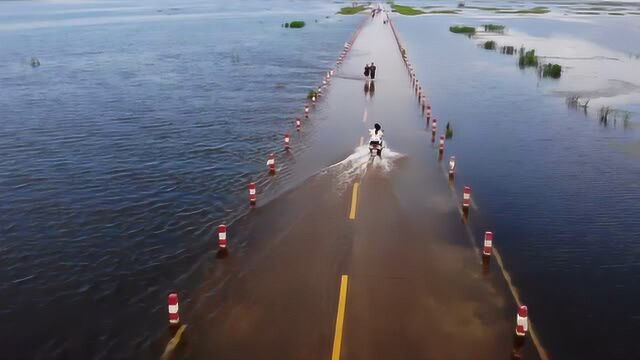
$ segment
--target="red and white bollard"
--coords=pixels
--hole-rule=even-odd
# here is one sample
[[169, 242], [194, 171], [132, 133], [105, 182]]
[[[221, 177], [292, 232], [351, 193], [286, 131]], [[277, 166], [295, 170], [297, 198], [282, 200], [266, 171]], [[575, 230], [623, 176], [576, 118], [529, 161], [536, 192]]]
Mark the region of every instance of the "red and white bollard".
[[311, 100], [315, 105], [316, 100], [316, 96], [314, 95], [313, 94]]
[[305, 103], [304, 110], [305, 117], [308, 117], [309, 115], [309, 106], [306, 104]]
[[433, 141], [434, 143], [437, 130], [437, 120], [435, 119], [433, 119], [432, 126], [432, 143]]
[[250, 206], [256, 206], [257, 200], [257, 191], [256, 193], [257, 186], [255, 182], [251, 182], [248, 187], [249, 194], [249, 198]]
[[285, 150], [290, 150], [290, 137], [289, 133], [286, 133], [284, 136], [284, 146]]
[[179, 303], [178, 294], [174, 292], [168, 294], [168, 306], [169, 324], [172, 325], [176, 325], [180, 323], [179, 308]]
[[227, 245], [227, 232], [226, 225], [222, 224], [218, 226], [218, 245], [220, 249], [226, 249]]
[[493, 244], [492, 246], [493, 238], [493, 233], [489, 231], [486, 231], [484, 235], [484, 239], [483, 254], [485, 256], [491, 256], [492, 252], [492, 250]]
[[275, 154], [270, 154], [267, 163], [268, 169], [270, 174], [275, 174], [276, 170], [275, 159]]
[[441, 135], [439, 141], [439, 151], [440, 155], [442, 155], [444, 151], [445, 141], [445, 136], [443, 135]]
[[463, 197], [462, 206], [464, 211], [468, 211], [471, 204], [471, 188], [467, 186], [465, 186], [463, 190]]
[[523, 305], [519, 307], [516, 320], [516, 327], [515, 332], [517, 336], [526, 336], [526, 334], [528, 330], [528, 307]]
[[455, 156], [451, 156], [449, 160], [449, 168], [448, 172], [449, 176], [449, 179], [453, 179], [455, 174], [455, 168], [456, 164], [455, 160]]
[[295, 123], [296, 130], [299, 131], [301, 130], [301, 120], [298, 118], [296, 118]]
[[330, 75], [333, 76], [334, 74], [334, 70], [330, 70]]
[[419, 84], [419, 80], [416, 80], [415, 85], [415, 87], [416, 93], [420, 85]]
[[325, 86], [327, 85], [327, 84], [326, 80], [323, 79], [322, 83], [324, 87]]
[[418, 90], [417, 96], [419, 100], [420, 99], [422, 95], [422, 87], [420, 86]]

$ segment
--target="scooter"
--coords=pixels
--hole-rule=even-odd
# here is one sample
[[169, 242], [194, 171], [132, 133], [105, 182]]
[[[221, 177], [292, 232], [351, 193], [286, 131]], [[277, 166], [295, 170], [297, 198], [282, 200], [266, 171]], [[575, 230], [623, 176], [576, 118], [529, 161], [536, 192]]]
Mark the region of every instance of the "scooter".
[[369, 146], [370, 154], [371, 158], [375, 158], [375, 156], [381, 157], [381, 154], [384, 147], [383, 145], [383, 141], [378, 142], [380, 143], [372, 143], [370, 142]]

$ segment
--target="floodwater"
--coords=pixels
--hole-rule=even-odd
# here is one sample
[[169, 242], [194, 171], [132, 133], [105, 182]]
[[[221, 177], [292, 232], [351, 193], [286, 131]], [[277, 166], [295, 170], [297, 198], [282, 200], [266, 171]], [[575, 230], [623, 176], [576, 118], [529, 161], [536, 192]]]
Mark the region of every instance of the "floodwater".
[[[623, 61], [604, 61], [598, 57], [640, 52], [640, 45], [627, 34], [618, 35], [623, 25], [635, 40], [640, 37], [636, 17], [590, 17], [577, 22], [551, 18], [475, 16], [444, 16], [398, 17], [396, 23], [421, 81], [427, 89], [437, 119], [453, 124], [454, 137], [447, 147], [448, 153], [456, 156], [460, 180], [474, 189], [473, 197], [479, 209], [474, 226], [478, 239], [484, 230], [495, 231], [494, 245], [501, 251], [506, 266], [529, 309], [543, 343], [552, 356], [559, 359], [598, 358], [623, 359], [640, 357], [640, 349], [634, 335], [640, 331], [640, 313], [636, 305], [640, 299], [640, 210], [640, 159], [638, 152], [640, 140], [637, 96], [622, 97], [607, 84], [625, 81], [639, 85], [640, 68], [636, 58], [620, 59], [636, 64], [627, 68]], [[587, 57], [592, 60], [568, 60], [568, 67], [560, 80], [539, 79], [535, 70], [519, 70], [516, 58], [480, 48], [477, 44], [491, 35], [473, 39], [448, 32], [449, 26], [455, 24], [480, 25], [498, 22], [509, 27], [506, 35], [498, 37], [508, 45], [541, 46], [547, 56], [567, 54]], [[601, 124], [597, 118], [597, 108], [587, 114], [566, 108], [565, 93], [581, 95], [581, 91], [601, 94], [600, 102], [612, 101], [612, 105], [635, 112], [626, 127], [622, 120]], [[608, 68], [622, 65], [626, 72]]]
[[[259, 182], [262, 202], [281, 185], [266, 181], [266, 154], [281, 150], [283, 132], [292, 130], [293, 116], [300, 111], [307, 93], [330, 66], [355, 28], [359, 18], [332, 16], [340, 5], [308, 2], [198, 2], [57, 1], [51, 2], [0, 2], [0, 194], [0, 292], [7, 301], [0, 311], [0, 337], [4, 338], [0, 359], [62, 358], [144, 358], [151, 347], [156, 355], [166, 332], [166, 293], [171, 289], [189, 290], [196, 285], [192, 275], [202, 263], [200, 259], [214, 249], [215, 225], [232, 220], [246, 210], [248, 179]], [[282, 29], [281, 23], [298, 19], [305, 20], [308, 25], [302, 30]], [[281, 162], [279, 181], [284, 186], [291, 173]], [[42, 65], [32, 69], [29, 59], [36, 56]]]
[[[330, 128], [295, 139], [297, 148], [315, 144], [293, 171], [281, 164], [279, 181], [265, 181], [265, 162], [267, 153], [281, 150], [282, 133], [289, 130], [307, 92], [332, 63], [360, 19], [332, 16], [341, 5], [327, 2], [201, 2], [53, 1], [0, 3], [0, 194], [0, 292], [6, 300], [0, 314], [3, 358], [152, 358], [166, 341], [166, 291], [172, 288], [183, 289], [187, 299], [197, 286], [197, 274], [213, 250], [214, 225], [239, 217], [246, 208], [246, 182], [256, 180], [270, 199], [321, 168], [349, 156], [341, 149], [319, 148], [318, 136], [331, 136]], [[637, 112], [640, 104], [617, 88], [609, 95], [604, 84], [634, 83], [640, 69], [621, 79], [592, 61], [574, 76], [569, 68], [561, 80], [540, 80], [534, 71], [518, 69], [515, 58], [479, 49], [477, 41], [447, 32], [450, 24], [500, 22], [510, 27], [504, 43], [546, 46], [547, 56], [555, 56], [554, 44], [581, 44], [588, 57], [611, 57], [610, 53], [639, 54], [637, 17], [580, 16], [577, 22], [555, 17], [474, 15], [464, 16], [396, 17], [397, 26], [441, 123], [451, 122], [455, 136], [446, 149], [457, 157], [460, 181], [472, 185], [477, 209], [472, 224], [478, 234], [490, 228], [511, 275], [531, 313], [543, 342], [554, 358], [634, 358], [640, 356], [634, 335], [640, 330], [639, 300], [640, 262], [640, 138], [637, 118], [604, 126], [594, 117], [567, 108], [564, 96], [580, 89], [578, 78], [607, 72], [608, 79], [589, 82], [589, 96], [616, 97], [610, 105]], [[280, 28], [282, 22], [304, 19], [309, 26], [296, 31]], [[38, 56], [42, 66], [33, 69], [28, 62]]]

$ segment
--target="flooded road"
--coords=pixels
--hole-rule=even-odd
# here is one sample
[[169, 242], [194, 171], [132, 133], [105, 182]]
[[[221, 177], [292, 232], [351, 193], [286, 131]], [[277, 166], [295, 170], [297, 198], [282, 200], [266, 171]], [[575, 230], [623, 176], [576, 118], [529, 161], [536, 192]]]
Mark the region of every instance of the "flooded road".
[[[371, 28], [353, 50], [301, 133], [293, 132], [293, 118], [301, 115], [306, 93], [316, 86], [362, 18], [334, 16], [341, 4], [303, 1], [151, 3], [54, 1], [0, 3], [0, 192], [0, 292], [12, 299], [0, 312], [1, 335], [8, 345], [0, 350], [0, 358], [22, 359], [57, 358], [157, 358], [167, 342], [166, 293], [179, 289], [184, 321], [189, 323], [184, 351], [196, 358], [240, 352], [257, 359], [261, 349], [277, 358], [330, 357], [341, 275], [350, 275], [343, 350], [344, 358], [383, 356], [453, 358], [467, 352], [494, 359], [512, 351], [514, 303], [495, 263], [485, 276], [456, 212], [462, 184], [472, 185], [475, 208], [468, 225], [476, 242], [490, 228], [514, 284], [529, 307], [544, 346], [554, 358], [634, 358], [640, 355], [633, 336], [640, 329], [638, 303], [640, 216], [640, 137], [637, 117], [604, 126], [594, 117], [567, 108], [564, 97], [577, 93], [637, 114], [637, 17], [561, 16], [554, 12], [545, 17], [490, 15], [393, 17], [441, 125], [451, 122], [455, 136], [446, 142], [446, 153], [457, 155], [459, 170], [454, 188], [447, 187], [443, 163], [438, 162], [404, 73], [398, 76], [396, 53], [383, 51], [385, 27]], [[548, 57], [604, 57], [601, 62], [569, 58], [560, 81], [538, 79], [534, 71], [517, 69], [515, 58], [477, 48], [480, 40], [449, 33], [450, 24], [478, 24], [500, 22], [510, 29], [499, 42], [537, 47]], [[370, 169], [363, 141], [375, 121], [383, 124], [392, 156]], [[218, 260], [215, 253], [216, 225], [228, 222], [232, 256]], [[365, 94], [362, 67], [373, 60], [379, 66], [374, 94]], [[259, 207], [245, 218], [247, 182], [258, 181]], [[354, 182], [360, 183], [356, 222], [347, 222]], [[264, 163], [270, 152], [276, 152], [278, 176], [267, 177]], [[283, 29], [281, 24], [298, 18], [308, 22], [304, 30]], [[293, 152], [282, 152], [282, 135], [291, 131]], [[536, 358], [531, 343], [525, 344], [524, 358]], [[616, 68], [608, 58], [624, 59], [624, 67]], [[30, 57], [38, 57], [42, 66], [31, 68]]]
[[[454, 358], [460, 354], [471, 354], [478, 359], [493, 359], [519, 353], [529, 359], [538, 358], [532, 343], [514, 349], [513, 337], [515, 304], [498, 271], [484, 276], [479, 255], [468, 243], [464, 225], [460, 223], [459, 204], [440, 168], [435, 149], [424, 129], [424, 121], [390, 27], [379, 19], [367, 20], [346, 60], [308, 121], [317, 123], [316, 137], [328, 149], [321, 153], [329, 160], [333, 152], [342, 154], [343, 160], [329, 166], [302, 184], [233, 224], [237, 243], [217, 269], [206, 274], [207, 281], [195, 296], [197, 307], [188, 321], [188, 341], [178, 356], [201, 359], [214, 354], [224, 358], [330, 358], [335, 359]], [[357, 146], [374, 122], [382, 123], [388, 148], [383, 150], [382, 159], [371, 159], [365, 146]], [[374, 61], [378, 69], [373, 96], [364, 92], [363, 64]], [[320, 156], [311, 151], [298, 159], [301, 164]]]

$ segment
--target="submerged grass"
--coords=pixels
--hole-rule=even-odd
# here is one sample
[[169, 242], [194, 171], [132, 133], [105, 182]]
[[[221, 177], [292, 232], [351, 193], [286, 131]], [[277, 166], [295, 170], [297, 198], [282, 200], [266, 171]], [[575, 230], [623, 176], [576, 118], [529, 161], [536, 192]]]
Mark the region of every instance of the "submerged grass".
[[446, 9], [448, 10], [435, 10], [427, 12], [430, 14], [459, 14], [460, 12], [460, 10], [450, 9]]
[[550, 12], [549, 8], [543, 7], [534, 7], [529, 9], [515, 10], [497, 10], [496, 13], [503, 14], [545, 14]]
[[513, 55], [517, 52], [516, 51], [514, 46], [504, 46], [502, 47], [501, 48], [501, 53], [504, 54], [509, 55]]
[[450, 26], [449, 30], [454, 33], [461, 34], [467, 34], [471, 35], [475, 34], [476, 30], [475, 27], [465, 26], [461, 26], [455, 25], [457, 26]]
[[337, 13], [337, 14], [344, 15], [352, 15], [357, 14], [365, 10], [366, 8], [365, 6], [361, 5], [353, 7], [342, 7]]
[[[305, 22], [303, 21], [292, 21], [289, 25], [290, 28], [303, 28], [305, 26]], [[286, 28], [286, 23], [285, 26]]]
[[560, 78], [561, 77], [562, 69], [561, 65], [557, 64], [544, 64], [542, 67], [542, 76], [545, 77], [550, 77], [556, 79]]
[[483, 45], [484, 49], [489, 50], [495, 50], [496, 48], [496, 42], [492, 40], [488, 41], [486, 41]]
[[488, 24], [484, 25], [484, 31], [487, 32], [496, 32], [500, 33], [504, 32], [505, 27], [504, 25], [492, 24]]
[[400, 13], [398, 14], [411, 16], [416, 15], [420, 15], [425, 14], [425, 12], [419, 9], [414, 8], [410, 6], [406, 6], [402, 5], [392, 4], [391, 7], [393, 12]]
[[519, 65], [521, 68], [528, 67], [537, 67], [538, 65], [538, 58], [535, 54], [535, 50], [530, 50], [526, 51], [526, 50], [524, 47], [520, 48], [519, 57]]
[[465, 6], [466, 9], [473, 9], [487, 11], [493, 11], [510, 10], [505, 8], [491, 7], [485, 7], [469, 6]]

